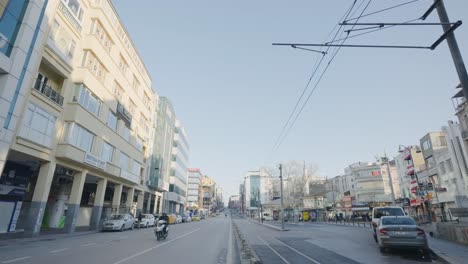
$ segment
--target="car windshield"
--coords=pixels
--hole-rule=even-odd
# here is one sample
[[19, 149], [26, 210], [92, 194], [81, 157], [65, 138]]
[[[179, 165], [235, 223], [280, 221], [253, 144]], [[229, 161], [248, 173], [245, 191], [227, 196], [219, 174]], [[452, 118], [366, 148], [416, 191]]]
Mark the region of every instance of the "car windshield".
[[115, 220], [120, 220], [124, 218], [124, 215], [113, 215], [108, 219]]
[[374, 218], [380, 218], [383, 216], [403, 216], [405, 215], [402, 210], [401, 208], [379, 208], [374, 210]]
[[411, 218], [407, 217], [397, 218], [399, 217], [385, 217], [383, 218], [382, 219], [382, 225], [416, 225], [416, 221]]

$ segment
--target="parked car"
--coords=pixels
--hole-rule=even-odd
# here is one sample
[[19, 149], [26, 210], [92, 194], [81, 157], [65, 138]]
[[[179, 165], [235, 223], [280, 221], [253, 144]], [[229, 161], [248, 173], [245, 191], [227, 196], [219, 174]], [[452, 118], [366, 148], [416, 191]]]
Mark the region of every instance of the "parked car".
[[177, 225], [178, 223], [182, 223], [182, 216], [180, 215], [176, 215], [176, 221]]
[[388, 248], [413, 248], [425, 250], [428, 248], [427, 238], [423, 229], [417, 226], [417, 224], [413, 218], [406, 216], [384, 216], [380, 218], [378, 227], [377, 228], [377, 239], [379, 247], [381, 252], [383, 252]]
[[205, 214], [201, 214], [200, 216], [200, 220], [205, 219], [206, 218]]
[[184, 221], [189, 222], [193, 221], [191, 220], [193, 219], [189, 216], [186, 216], [186, 220]]
[[267, 221], [273, 221], [273, 217], [269, 215], [271, 214], [267, 213], [263, 213], [262, 220]]
[[191, 220], [194, 221], [200, 221], [200, 216], [199, 215], [195, 215], [193, 216], [192, 216]]
[[379, 223], [380, 218], [384, 216], [404, 216], [406, 215], [403, 209], [404, 208], [394, 206], [392, 207], [388, 206], [390, 207], [374, 207], [372, 213], [372, 222], [374, 234], [373, 233], [374, 239], [377, 243], [377, 236], [376, 229]]
[[169, 224], [176, 224], [177, 218], [175, 214], [169, 214], [168, 216], [169, 220]]
[[107, 219], [103, 222], [102, 230], [104, 231], [111, 230], [116, 230], [123, 231], [129, 229], [133, 229], [135, 220], [134, 219], [130, 214], [116, 214], [112, 215]]
[[138, 227], [144, 227], [146, 228], [151, 226], [152, 227], [156, 225], [156, 223], [157, 223], [155, 218], [154, 215], [150, 214], [143, 214], [141, 223], [138, 223], [138, 218], [135, 218], [135, 226]]

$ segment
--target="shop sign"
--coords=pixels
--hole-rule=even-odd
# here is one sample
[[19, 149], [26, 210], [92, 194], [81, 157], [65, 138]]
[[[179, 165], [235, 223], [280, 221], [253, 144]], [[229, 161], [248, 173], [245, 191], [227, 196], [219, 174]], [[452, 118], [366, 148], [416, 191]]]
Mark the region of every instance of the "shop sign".
[[98, 168], [103, 169], [101, 170], [106, 170], [106, 168], [107, 162], [104, 161], [93, 155], [89, 153], [86, 153], [84, 159], [84, 163], [86, 163]]

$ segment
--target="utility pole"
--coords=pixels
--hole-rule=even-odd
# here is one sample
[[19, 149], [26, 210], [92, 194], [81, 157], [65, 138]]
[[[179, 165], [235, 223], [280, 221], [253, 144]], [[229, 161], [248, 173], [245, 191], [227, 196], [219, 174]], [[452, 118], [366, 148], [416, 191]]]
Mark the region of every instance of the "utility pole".
[[281, 220], [281, 230], [284, 231], [284, 208], [283, 191], [283, 187], [282, 170], [282, 166], [281, 164], [279, 165], [280, 177], [279, 175], [280, 181], [280, 193], [281, 199], [280, 197], [281, 211], [281, 216], [280, 214]]
[[[464, 94], [464, 98], [468, 100], [468, 75], [461, 53], [457, 42], [455, 36], [453, 32], [450, 32], [446, 38], [449, 49], [461, 84]], [[448, 15], [444, 5], [443, 0], [434, 0], [435, 3], [439, 2], [438, 3], [436, 8], [444, 33], [450, 29], [451, 25], [447, 24], [449, 21]]]
[[391, 197], [392, 205], [395, 205], [395, 194], [394, 189], [392, 176], [390, 170], [390, 162], [386, 154], [384, 155], [386, 156], [381, 158], [381, 163], [382, 165], [385, 164], [387, 165], [387, 173], [389, 178], [389, 182], [391, 191]]

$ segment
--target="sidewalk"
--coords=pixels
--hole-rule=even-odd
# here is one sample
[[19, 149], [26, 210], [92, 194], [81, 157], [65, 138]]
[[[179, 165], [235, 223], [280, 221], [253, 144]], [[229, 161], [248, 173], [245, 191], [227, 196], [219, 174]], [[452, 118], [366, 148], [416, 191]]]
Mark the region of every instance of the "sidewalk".
[[99, 231], [94, 230], [92, 231], [77, 231], [73, 233], [68, 233], [42, 234], [36, 237], [26, 237], [19, 235], [15, 236], [14, 234], [9, 234], [2, 236], [0, 236], [0, 246], [28, 243], [40, 241], [44, 241], [53, 240], [64, 238], [80, 236], [85, 235], [94, 234], [98, 232]]

